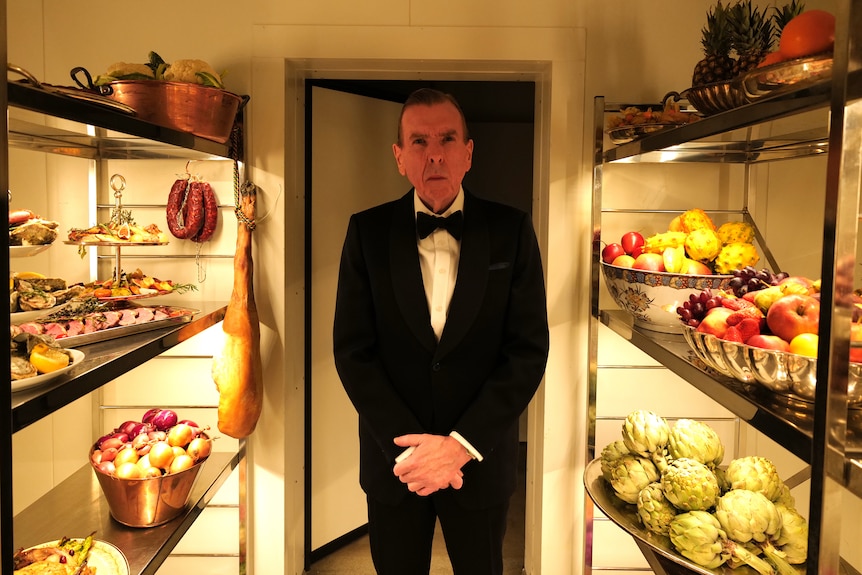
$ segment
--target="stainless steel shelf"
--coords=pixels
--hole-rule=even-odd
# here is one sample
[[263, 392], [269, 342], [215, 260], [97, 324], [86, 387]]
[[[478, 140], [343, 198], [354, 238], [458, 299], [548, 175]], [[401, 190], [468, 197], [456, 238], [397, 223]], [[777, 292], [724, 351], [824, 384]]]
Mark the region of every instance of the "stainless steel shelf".
[[94, 343], [77, 348], [85, 353], [85, 359], [77, 366], [57, 380], [43, 386], [12, 394], [12, 433], [16, 432], [95, 390], [128, 371], [130, 367], [137, 366], [222, 320], [226, 311], [226, 303], [195, 304], [201, 310], [190, 322], [156, 330], [139, 333]]
[[[707, 117], [695, 122], [659, 132], [641, 139], [604, 150], [603, 157], [604, 162], [619, 162], [623, 161], [647, 163], [664, 162], [731, 163], [755, 163], [818, 155], [828, 152], [828, 129], [826, 117], [830, 104], [831, 82], [825, 81], [775, 99], [766, 99]], [[777, 121], [817, 110], [823, 111], [822, 117], [806, 126], [793, 123], [783, 126]], [[855, 72], [850, 79], [850, 91], [859, 92], [862, 76]], [[769, 129], [762, 135], [752, 128], [766, 125]], [[777, 132], [771, 124], [779, 125]]]
[[[622, 310], [604, 310], [599, 313], [602, 323], [684, 379], [690, 384], [778, 443], [805, 462], [811, 464], [813, 448], [813, 404], [787, 399], [758, 386], [745, 384], [716, 372], [699, 360], [681, 335], [660, 333], [634, 326], [631, 316]], [[851, 410], [847, 428], [847, 453], [851, 455], [846, 458], [843, 481], [844, 486], [855, 495], [862, 497], [862, 410]]]
[[113, 519], [92, 467], [88, 464], [82, 467], [59, 485], [18, 514], [14, 520], [14, 548], [28, 547], [63, 537], [83, 537], [94, 532], [97, 539], [113, 544], [121, 550], [129, 562], [131, 575], [150, 575], [154, 574], [245, 455], [244, 442], [237, 453], [213, 452], [203, 466], [192, 490], [190, 501], [182, 514], [166, 524], [149, 528], [134, 528], [123, 525]]

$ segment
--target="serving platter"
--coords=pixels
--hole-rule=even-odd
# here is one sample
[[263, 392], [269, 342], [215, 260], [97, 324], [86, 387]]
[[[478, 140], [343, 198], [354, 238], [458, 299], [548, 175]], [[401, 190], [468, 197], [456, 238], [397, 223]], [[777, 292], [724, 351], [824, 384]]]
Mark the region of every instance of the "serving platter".
[[23, 379], [11, 380], [11, 391], [16, 392], [26, 390], [46, 384], [60, 377], [69, 371], [83, 361], [85, 354], [79, 350], [71, 349], [66, 350], [72, 355], [72, 362], [68, 366], [49, 373]]
[[659, 132], [678, 127], [686, 124], [676, 123], [647, 123], [649, 124], [623, 125], [608, 130], [607, 133], [612, 143], [617, 145], [627, 143]]
[[[647, 530], [638, 518], [635, 505], [628, 504], [617, 497], [612, 488], [602, 475], [600, 458], [596, 458], [587, 464], [584, 473], [584, 485], [594, 504], [613, 522], [624, 530], [636, 540], [646, 545], [657, 554], [695, 573], [703, 575], [758, 575], [755, 570], [745, 565], [734, 568], [724, 565], [715, 569], [709, 569], [695, 563], [675, 551], [668, 537], [653, 533]], [[805, 567], [793, 567], [799, 575], [805, 575]]]
[[30, 257], [38, 254], [50, 248], [54, 244], [42, 244], [40, 245], [13, 246], [9, 246], [9, 253], [10, 257], [20, 258], [21, 257]]
[[831, 79], [833, 61], [832, 54], [828, 53], [791, 60], [753, 69], [741, 76], [740, 84], [747, 100], [753, 102], [766, 97], [774, 97], [805, 88], [819, 82]]
[[[124, 554], [115, 546], [107, 542], [94, 539], [88, 555], [87, 565], [99, 575], [130, 575], [130, 567]], [[60, 542], [56, 540], [44, 543], [29, 548], [26, 550], [55, 546]], [[82, 539], [76, 538], [72, 538], [73, 541], [82, 541]]]

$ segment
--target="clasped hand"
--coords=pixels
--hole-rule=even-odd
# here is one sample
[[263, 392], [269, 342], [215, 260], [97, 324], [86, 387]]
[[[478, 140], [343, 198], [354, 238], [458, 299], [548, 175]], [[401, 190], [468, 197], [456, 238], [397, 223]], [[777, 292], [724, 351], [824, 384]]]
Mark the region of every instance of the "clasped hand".
[[406, 448], [415, 447], [411, 455], [394, 466], [393, 472], [411, 491], [423, 497], [450, 486], [459, 490], [463, 484], [463, 473], [460, 468], [471, 459], [464, 447], [452, 437], [427, 434], [409, 434], [394, 438], [395, 444]]

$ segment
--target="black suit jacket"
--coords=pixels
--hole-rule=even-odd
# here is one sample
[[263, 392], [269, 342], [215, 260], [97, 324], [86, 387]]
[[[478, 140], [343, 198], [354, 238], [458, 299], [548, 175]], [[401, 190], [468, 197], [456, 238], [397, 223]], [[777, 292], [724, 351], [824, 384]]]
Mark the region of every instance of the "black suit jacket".
[[351, 216], [340, 265], [334, 327], [334, 360], [346, 392], [359, 413], [360, 483], [367, 494], [384, 503], [396, 504], [410, 491], [392, 473], [395, 458], [404, 450], [392, 442], [395, 436], [413, 433], [447, 434], [458, 430], [485, 458], [464, 465], [464, 486], [459, 490], [448, 489], [465, 507], [480, 508], [501, 503], [512, 494], [516, 482], [519, 418], [543, 377], [549, 346], [546, 300], [541, 257], [529, 216], [521, 211], [465, 193], [464, 224], [457, 281], [443, 333], [438, 344], [433, 333], [419, 263], [412, 190], [399, 199]]

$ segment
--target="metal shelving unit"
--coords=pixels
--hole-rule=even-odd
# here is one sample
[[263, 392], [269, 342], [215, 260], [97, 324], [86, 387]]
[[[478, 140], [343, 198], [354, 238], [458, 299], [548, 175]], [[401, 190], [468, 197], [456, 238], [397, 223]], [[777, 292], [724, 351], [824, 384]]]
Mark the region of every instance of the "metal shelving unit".
[[[858, 158], [862, 143], [862, 47], [858, 41], [862, 27], [862, 4], [848, 0], [839, 2], [832, 79], [774, 99], [765, 99], [605, 150], [603, 132], [605, 105], [602, 98], [596, 98], [594, 168], [594, 243], [592, 267], [592, 360], [596, 358], [597, 325], [602, 323], [810, 465], [810, 481], [808, 573], [857, 572], [840, 558], [841, 498], [847, 494], [862, 498], [862, 411], [847, 408], [849, 333], [852, 304], [846, 296], [853, 290], [862, 172]], [[625, 312], [599, 310], [603, 166], [612, 163], [661, 162], [735, 163], [744, 165], [813, 156], [827, 154], [827, 179], [822, 199], [824, 206], [820, 340], [816, 396], [813, 404], [793, 403], [718, 374], [697, 360], [681, 335], [667, 335], [637, 328]], [[678, 565], [667, 569], [644, 545], [640, 547], [657, 573], [679, 572]], [[591, 373], [591, 397], [595, 398], [595, 373]], [[745, 205], [739, 213], [748, 214]]]
[[[143, 529], [127, 528], [112, 520], [90, 466], [86, 465], [15, 517], [12, 513], [12, 434], [99, 388], [133, 368], [197, 334], [223, 319], [227, 303], [195, 303], [200, 311], [189, 322], [86, 345], [80, 348], [87, 355], [82, 363], [48, 385], [12, 394], [7, 390], [0, 391], [0, 410], [8, 422], [0, 432], [0, 566], [2, 573], [12, 573], [12, 557], [15, 549], [43, 542], [46, 523], [62, 526], [64, 533], [99, 533], [99, 538], [118, 546], [128, 558], [132, 575], [153, 574], [159, 567], [234, 469], [239, 467], [241, 479], [246, 463], [246, 443], [241, 441], [236, 452], [212, 454], [203, 467], [185, 512], [174, 520], [157, 528]], [[3, 142], [3, 165], [8, 162], [8, 148], [13, 147], [98, 161], [115, 159], [200, 159], [239, 160], [242, 152], [238, 137], [222, 144], [141, 121], [129, 114], [86, 101], [8, 81], [0, 92], [0, 96], [9, 110], [6, 137]], [[76, 123], [72, 129], [54, 127], [48, 119], [58, 118]], [[4, 328], [9, 332], [8, 318]]]

